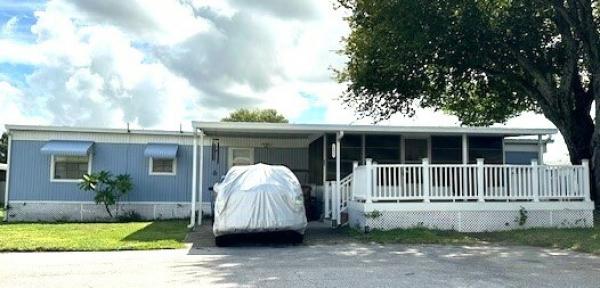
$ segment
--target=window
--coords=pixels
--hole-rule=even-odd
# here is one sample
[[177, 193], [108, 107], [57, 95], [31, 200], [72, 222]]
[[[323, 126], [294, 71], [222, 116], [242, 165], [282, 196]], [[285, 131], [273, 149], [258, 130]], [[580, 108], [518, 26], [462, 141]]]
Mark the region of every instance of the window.
[[149, 174], [152, 175], [167, 175], [169, 176], [176, 175], [176, 159], [162, 159], [150, 158], [149, 167]]
[[396, 164], [400, 163], [400, 136], [394, 135], [365, 135], [365, 158], [370, 158], [374, 161], [383, 164]]
[[230, 148], [229, 159], [229, 166], [250, 165], [254, 164], [254, 152], [252, 148]]
[[423, 158], [428, 158], [428, 139], [404, 139], [405, 160], [404, 158], [406, 164], [421, 164]]
[[503, 137], [492, 137], [474, 136], [468, 138], [469, 163], [476, 163], [476, 158], [484, 158], [484, 162], [487, 164], [503, 164]]
[[91, 156], [57, 156], [51, 155], [51, 181], [55, 181], [58, 182], [63, 181], [67, 182], [72, 181], [79, 181], [85, 173], [91, 173]]
[[462, 136], [432, 136], [431, 139], [431, 162], [434, 164], [462, 164]]

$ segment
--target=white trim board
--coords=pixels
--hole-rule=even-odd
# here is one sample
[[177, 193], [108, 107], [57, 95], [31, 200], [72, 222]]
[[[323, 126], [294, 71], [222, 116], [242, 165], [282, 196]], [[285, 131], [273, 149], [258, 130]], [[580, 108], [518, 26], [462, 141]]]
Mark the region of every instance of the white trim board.
[[[55, 155], [50, 155], [50, 182], [59, 183], [75, 183], [82, 182], [82, 179], [55, 179]], [[91, 174], [92, 173], [92, 169], [93, 155], [91, 152], [89, 155], [88, 153], [88, 163], [87, 174]]]
[[172, 172], [154, 172], [153, 169], [153, 164], [154, 158], [152, 157], [148, 157], [149, 164], [148, 175], [153, 176], [176, 176], [177, 174], [177, 158], [169, 159], [166, 160], [172, 160]]
[[335, 133], [342, 131], [349, 133], [365, 133], [369, 134], [380, 133], [414, 133], [437, 134], [443, 135], [452, 134], [469, 134], [518, 136], [521, 135], [538, 135], [557, 134], [557, 129], [519, 128], [493, 127], [435, 126], [398, 126], [376, 125], [350, 125], [328, 124], [298, 124], [276, 123], [254, 123], [232, 122], [207, 122], [193, 121], [191, 126], [206, 133], [214, 132], [217, 133], [229, 132], [250, 133], [268, 133], [291, 134]]

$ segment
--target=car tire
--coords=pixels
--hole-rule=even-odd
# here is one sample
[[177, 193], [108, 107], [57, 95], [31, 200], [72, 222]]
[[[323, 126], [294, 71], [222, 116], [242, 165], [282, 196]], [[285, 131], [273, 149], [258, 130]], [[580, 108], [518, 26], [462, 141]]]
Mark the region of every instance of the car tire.
[[303, 243], [303, 240], [304, 236], [302, 234], [298, 233], [293, 233], [291, 236], [291, 243], [295, 245], [298, 245]]
[[215, 238], [215, 246], [220, 247], [226, 247], [228, 246], [228, 242], [226, 238], [222, 236], [218, 236], [216, 237]]

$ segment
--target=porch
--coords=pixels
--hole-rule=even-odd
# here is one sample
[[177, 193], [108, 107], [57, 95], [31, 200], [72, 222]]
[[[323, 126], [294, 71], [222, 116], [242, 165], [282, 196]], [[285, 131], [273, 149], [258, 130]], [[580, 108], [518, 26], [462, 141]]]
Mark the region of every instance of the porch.
[[535, 227], [591, 227], [593, 223], [593, 203], [590, 199], [589, 182], [589, 163], [586, 159], [581, 165], [539, 165], [535, 159], [528, 165], [486, 164], [480, 157], [475, 164], [430, 164], [428, 159], [423, 159], [421, 164], [378, 164], [367, 158], [364, 165], [353, 164], [353, 172], [340, 180], [326, 182], [324, 214], [338, 225], [347, 224], [360, 230], [379, 229], [407, 228], [422, 226], [430, 228], [473, 232]]
[[[192, 171], [192, 204], [191, 222], [193, 226], [200, 205], [210, 206], [209, 189], [232, 165], [236, 165], [238, 156], [244, 159], [241, 164], [263, 163], [288, 166], [296, 174], [303, 185], [312, 187], [309, 199], [314, 199], [319, 214], [332, 219], [337, 224], [341, 224], [341, 211], [346, 212], [351, 202], [357, 205], [380, 205], [401, 202], [420, 202], [427, 203], [445, 201], [444, 197], [455, 197], [454, 201], [476, 201], [476, 159], [483, 158], [486, 164], [501, 166], [515, 160], [528, 163], [532, 158], [542, 163], [545, 145], [557, 131], [550, 129], [472, 127], [419, 127], [397, 126], [295, 124], [261, 123], [193, 122], [196, 141], [194, 147], [201, 146], [205, 149], [195, 149]], [[371, 190], [359, 189], [354, 193], [341, 191], [352, 186], [350, 182], [360, 185], [366, 185], [367, 178], [371, 179]], [[509, 141], [515, 137], [530, 137], [527, 143], [519, 143], [519, 148]], [[431, 159], [427, 167], [448, 167], [438, 171], [433, 168], [423, 169], [422, 158]], [[367, 159], [371, 159], [369, 177], [353, 177], [366, 173]], [[451, 167], [456, 170], [456, 177], [449, 177]], [[458, 184], [451, 184], [450, 179], [460, 179], [464, 179]], [[364, 211], [381, 210], [385, 207], [368, 208]], [[333, 183], [340, 183], [339, 190], [331, 188]], [[490, 173], [491, 181], [500, 177]], [[426, 175], [423, 171], [435, 170]], [[458, 187], [467, 188], [464, 193]], [[333, 204], [335, 190], [337, 195]], [[463, 171], [457, 167], [465, 167]]]

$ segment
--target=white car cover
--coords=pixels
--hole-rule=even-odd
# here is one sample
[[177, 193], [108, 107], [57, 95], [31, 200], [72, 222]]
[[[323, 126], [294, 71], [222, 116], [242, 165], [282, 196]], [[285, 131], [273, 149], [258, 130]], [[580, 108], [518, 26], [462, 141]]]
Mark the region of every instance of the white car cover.
[[291, 230], [303, 234], [307, 224], [301, 187], [297, 177], [286, 167], [261, 164], [243, 166], [235, 166], [230, 169], [222, 182], [215, 185], [214, 190], [217, 194], [215, 201], [213, 231], [215, 236], [230, 234], [279, 231]]

